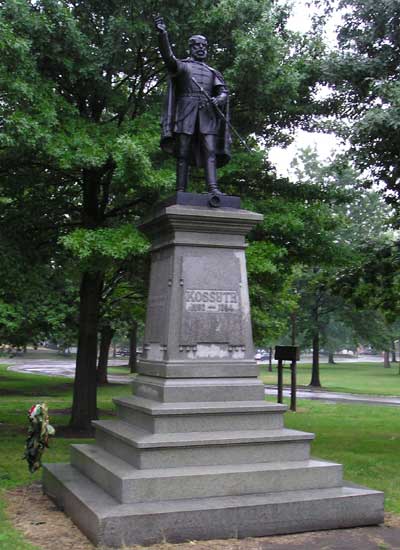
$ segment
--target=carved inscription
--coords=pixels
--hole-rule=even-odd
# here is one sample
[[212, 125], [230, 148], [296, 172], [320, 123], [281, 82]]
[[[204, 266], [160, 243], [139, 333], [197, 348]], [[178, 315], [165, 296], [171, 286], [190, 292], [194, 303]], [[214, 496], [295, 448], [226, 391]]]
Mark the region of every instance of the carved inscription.
[[199, 345], [206, 345], [209, 354], [209, 346], [217, 346], [218, 350], [226, 349], [226, 356], [230, 356], [227, 347], [232, 344], [239, 345], [245, 344], [242, 326], [243, 307], [241, 289], [241, 276], [240, 263], [232, 250], [210, 249], [194, 250], [190, 252], [185, 250], [182, 259], [182, 267], [181, 276], [184, 282], [181, 297], [181, 325], [179, 343], [186, 346], [197, 346], [196, 357], [202, 353]]
[[211, 290], [189, 289], [185, 291], [185, 310], [189, 312], [229, 313], [234, 312], [239, 310], [239, 297], [237, 291], [229, 290]]

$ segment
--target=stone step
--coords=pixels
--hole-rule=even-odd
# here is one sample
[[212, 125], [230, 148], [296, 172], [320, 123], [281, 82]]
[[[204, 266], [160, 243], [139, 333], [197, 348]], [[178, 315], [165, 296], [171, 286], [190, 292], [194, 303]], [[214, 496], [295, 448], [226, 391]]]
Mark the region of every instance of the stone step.
[[259, 374], [259, 367], [254, 359], [247, 360], [245, 359], [225, 360], [221, 359], [195, 360], [162, 360], [150, 361], [142, 357], [138, 360], [137, 369], [137, 373], [149, 376], [156, 376], [164, 378], [202, 378], [247, 377], [256, 378]]
[[165, 434], [152, 434], [144, 431], [121, 420], [105, 420], [92, 422], [96, 429], [96, 441], [99, 446], [139, 469], [150, 468], [164, 468], [188, 466], [199, 466], [223, 464], [242, 464], [296, 460], [300, 461], [309, 459], [309, 451], [310, 441], [314, 438], [314, 434], [287, 429], [267, 430], [257, 430], [214, 432], [196, 432]]
[[260, 400], [264, 399], [264, 386], [262, 382], [256, 378], [223, 378], [217, 379], [213, 378], [191, 379], [168, 379], [143, 375], [139, 375], [132, 381], [133, 392], [136, 396], [161, 402], [168, 403], [180, 402], [229, 401], [243, 401]]
[[336, 488], [288, 491], [237, 496], [176, 500], [147, 503], [121, 504], [69, 464], [47, 464], [44, 468], [43, 482], [45, 491], [66, 513], [95, 544], [119, 548], [132, 545], [151, 545], [161, 541], [175, 543], [191, 540], [205, 540], [253, 537], [327, 529], [355, 527], [378, 524], [384, 521], [383, 504], [383, 493], [352, 485]]
[[306, 489], [337, 487], [342, 485], [342, 465], [316, 460], [267, 463], [190, 467], [138, 470], [95, 445], [80, 444], [71, 446], [71, 464], [120, 502], [126, 503], [224, 496]]
[[153, 433], [170, 433], [203, 431], [222, 431], [229, 430], [233, 427], [237, 430], [250, 430], [277, 429], [283, 427], [283, 414], [287, 406], [273, 403], [268, 403], [264, 400], [254, 401], [212, 402], [184, 403], [162, 403], [134, 396], [124, 398], [113, 399], [119, 418], [144, 430]]

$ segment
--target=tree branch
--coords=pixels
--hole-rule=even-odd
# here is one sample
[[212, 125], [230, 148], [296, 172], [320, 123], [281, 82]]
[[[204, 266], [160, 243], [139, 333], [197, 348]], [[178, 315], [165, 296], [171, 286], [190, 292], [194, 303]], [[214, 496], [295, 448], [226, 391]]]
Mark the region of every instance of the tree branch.
[[113, 217], [118, 215], [141, 203], [146, 203], [144, 204], [151, 205], [152, 203], [153, 202], [144, 198], [139, 198], [129, 202], [122, 206], [118, 207], [115, 208], [106, 213], [104, 217], [107, 218]]

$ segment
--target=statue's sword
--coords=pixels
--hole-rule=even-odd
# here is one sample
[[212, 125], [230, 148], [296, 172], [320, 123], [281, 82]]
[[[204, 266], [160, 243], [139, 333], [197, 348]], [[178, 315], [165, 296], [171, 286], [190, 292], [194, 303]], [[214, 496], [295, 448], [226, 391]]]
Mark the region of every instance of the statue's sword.
[[[213, 106], [221, 119], [225, 122], [248, 152], [253, 154], [253, 152], [250, 148], [246, 142], [226, 117], [222, 110], [218, 106], [213, 104]], [[196, 79], [192, 75], [191, 79], [205, 97], [211, 104], [211, 97], [206, 90], [204, 90], [202, 86], [198, 83]]]

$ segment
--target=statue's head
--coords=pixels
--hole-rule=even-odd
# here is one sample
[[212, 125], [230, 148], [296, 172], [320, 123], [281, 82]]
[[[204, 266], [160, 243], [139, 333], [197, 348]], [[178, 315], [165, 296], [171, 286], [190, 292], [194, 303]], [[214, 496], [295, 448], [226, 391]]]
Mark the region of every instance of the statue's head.
[[198, 61], [202, 61], [206, 59], [207, 55], [208, 42], [205, 36], [199, 35], [192, 35], [189, 40], [189, 46], [190, 54], [192, 58]]

